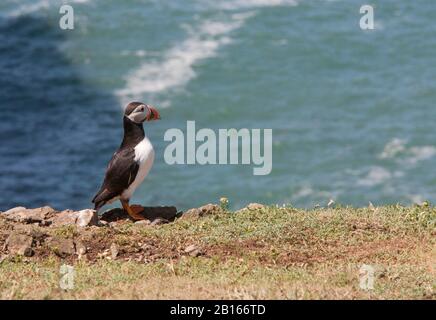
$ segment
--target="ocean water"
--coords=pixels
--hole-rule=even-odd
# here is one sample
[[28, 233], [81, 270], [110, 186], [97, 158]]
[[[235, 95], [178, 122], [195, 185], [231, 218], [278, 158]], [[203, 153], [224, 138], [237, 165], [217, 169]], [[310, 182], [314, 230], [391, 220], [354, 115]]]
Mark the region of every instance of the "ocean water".
[[[360, 0], [222, 0], [181, 1], [159, 0], [142, 1], [90, 0], [61, 1], [51, 0], [1, 0], [0, 9], [0, 211], [19, 205], [30, 207], [50, 205], [56, 208], [87, 208], [103, 177], [106, 165], [122, 139], [122, 108], [129, 100], [139, 100], [157, 106], [163, 120], [145, 124], [145, 129], [156, 150], [155, 164], [150, 174], [133, 198], [133, 202], [149, 205], [174, 205], [182, 209], [217, 201], [221, 196], [227, 196], [233, 209], [251, 202], [290, 204], [301, 207], [325, 206], [330, 199], [345, 205], [366, 206], [370, 201], [376, 205], [396, 203], [409, 204], [426, 200], [436, 202], [436, 1], [374, 0], [375, 30], [361, 30], [359, 8], [367, 2]], [[270, 175], [253, 176], [253, 166], [167, 165], [163, 157], [165, 148], [164, 133], [169, 128], [185, 129], [187, 120], [195, 120], [197, 128], [269, 128], [273, 130], [273, 167]], [[59, 29], [59, 8], [63, 2], [73, 5], [75, 16], [75, 30]]]

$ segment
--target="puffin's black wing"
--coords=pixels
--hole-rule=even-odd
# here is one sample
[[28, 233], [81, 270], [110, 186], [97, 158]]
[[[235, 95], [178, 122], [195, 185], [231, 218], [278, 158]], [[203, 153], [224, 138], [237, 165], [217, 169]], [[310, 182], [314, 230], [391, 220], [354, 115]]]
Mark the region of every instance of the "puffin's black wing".
[[103, 184], [98, 192], [95, 196], [92, 201], [95, 205], [95, 209], [97, 210], [107, 202], [123, 193], [135, 179], [139, 168], [139, 163], [134, 160], [135, 156], [135, 152], [133, 148], [126, 148], [117, 151], [113, 156], [107, 167], [106, 173]]

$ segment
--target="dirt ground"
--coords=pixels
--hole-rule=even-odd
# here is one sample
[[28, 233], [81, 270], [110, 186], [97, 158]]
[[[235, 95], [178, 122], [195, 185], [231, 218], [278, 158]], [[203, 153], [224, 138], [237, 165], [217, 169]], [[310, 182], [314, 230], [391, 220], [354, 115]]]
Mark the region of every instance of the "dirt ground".
[[[323, 208], [305, 211], [293, 208], [265, 207], [259, 205], [232, 213], [217, 206], [177, 215], [172, 219], [156, 218], [135, 223], [120, 211], [102, 218], [97, 225], [82, 227], [74, 225], [55, 226], [11, 221], [0, 215], [0, 297], [4, 299], [75, 298], [96, 299], [119, 298], [153, 299], [166, 298], [197, 298], [348, 299], [435, 299], [436, 275], [435, 225], [436, 211], [432, 206], [363, 208]], [[59, 287], [60, 267], [66, 263], [75, 269], [75, 287], [64, 291]], [[362, 288], [362, 268], [365, 264], [373, 271], [374, 287]]]

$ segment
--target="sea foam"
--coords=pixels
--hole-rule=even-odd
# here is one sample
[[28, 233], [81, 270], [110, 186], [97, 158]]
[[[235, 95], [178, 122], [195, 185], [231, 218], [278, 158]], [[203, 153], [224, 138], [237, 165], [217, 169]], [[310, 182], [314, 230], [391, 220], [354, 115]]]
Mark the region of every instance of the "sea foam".
[[[235, 1], [206, 1], [202, 4], [210, 9], [234, 11], [226, 14], [228, 18], [224, 22], [222, 18], [217, 20], [209, 19], [201, 22], [198, 26], [188, 26], [188, 38], [172, 47], [163, 53], [164, 58], [159, 61], [146, 61], [125, 76], [126, 82], [124, 88], [117, 90], [116, 94], [123, 105], [132, 100], [142, 100], [144, 95], [148, 95], [147, 100], [154, 100], [155, 95], [182, 89], [193, 79], [197, 76], [194, 67], [199, 61], [216, 56], [219, 48], [232, 42], [229, 33], [243, 26], [246, 20], [256, 15], [255, 9], [263, 7], [297, 5], [296, 0], [237, 0]], [[169, 106], [172, 102], [167, 101], [159, 101], [159, 105]]]
[[127, 75], [125, 88], [121, 89], [116, 92], [123, 103], [132, 99], [141, 99], [142, 95], [147, 94], [154, 94], [184, 87], [190, 81], [197, 76], [193, 66], [200, 61], [215, 56], [220, 47], [231, 42], [228, 34], [233, 31], [241, 27], [249, 15], [235, 16], [230, 22], [224, 22], [208, 20], [204, 21], [197, 27], [188, 29], [189, 35], [187, 39], [177, 44], [164, 53], [164, 57], [162, 61], [148, 61], [141, 64], [138, 68]]
[[382, 167], [376, 166], [370, 168], [370, 169], [365, 177], [358, 180], [356, 184], [363, 186], [375, 186], [381, 184], [390, 179], [391, 179], [392, 175], [390, 171]]
[[6, 13], [7, 18], [15, 18], [39, 12], [40, 11], [45, 10], [51, 7], [51, 6], [55, 6], [59, 7], [64, 4], [71, 4], [69, 5], [75, 4], [86, 3], [90, 0], [71, 0], [67, 1], [57, 0], [42, 0], [38, 1], [32, 1], [32, 3], [21, 4], [15, 9]]
[[418, 162], [430, 159], [436, 155], [436, 146], [431, 145], [413, 146], [407, 146], [407, 140], [395, 138], [388, 142], [385, 146], [383, 152], [377, 157], [380, 159], [391, 159], [395, 160], [398, 164], [404, 164], [413, 166], [417, 164]]
[[295, 0], [224, 0], [222, 1], [209, 1], [209, 4], [214, 7], [225, 10], [234, 10], [247, 9], [247, 8], [251, 9], [264, 7], [287, 6], [295, 6], [299, 3]]

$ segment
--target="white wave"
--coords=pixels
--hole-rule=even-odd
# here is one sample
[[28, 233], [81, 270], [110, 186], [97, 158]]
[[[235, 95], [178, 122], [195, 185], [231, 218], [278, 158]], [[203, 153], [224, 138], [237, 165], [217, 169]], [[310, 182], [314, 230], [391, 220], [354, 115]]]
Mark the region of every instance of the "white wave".
[[75, 4], [86, 3], [90, 0], [71, 0], [67, 1], [55, 0], [41, 0], [39, 1], [33, 1], [33, 3], [22, 4], [15, 9], [7, 13], [7, 17], [11, 18], [15, 18], [26, 15], [30, 14], [47, 9], [51, 6], [55, 6], [55, 5], [59, 7], [64, 4]]
[[232, 19], [235, 20], [240, 21], [240, 20], [244, 21], [256, 15], [257, 13], [256, 11], [252, 10], [250, 11], [243, 12], [237, 13], [235, 13], [231, 15]]
[[132, 51], [128, 50], [124, 50], [119, 53], [123, 56], [129, 56], [144, 57], [150, 54], [147, 51], [143, 50], [136, 50]]
[[371, 167], [369, 171], [365, 177], [358, 180], [357, 184], [361, 186], [375, 186], [385, 182], [385, 181], [390, 180], [392, 176], [391, 172], [384, 168], [377, 166], [373, 166], [375, 167]]
[[299, 3], [295, 0], [224, 0], [218, 1], [214, 0], [216, 1], [211, 1], [211, 6], [219, 8], [225, 10], [235, 10], [251, 8], [271, 7], [278, 6], [295, 6]]
[[[189, 38], [174, 46], [164, 53], [164, 58], [158, 61], [154, 60], [143, 63], [137, 69], [130, 72], [126, 77], [126, 83], [124, 88], [116, 91], [116, 94], [120, 99], [123, 105], [128, 101], [133, 99], [138, 100], [142, 99], [145, 94], [149, 95], [148, 99], [153, 99], [154, 95], [182, 88], [193, 79], [196, 77], [194, 67], [199, 61], [216, 56], [218, 49], [223, 46], [230, 43], [231, 39], [229, 33], [241, 27], [247, 19], [252, 17], [257, 13], [252, 10], [260, 7], [283, 6], [294, 6], [298, 4], [296, 0], [231, 0], [214, 1], [204, 1], [202, 4], [219, 11], [224, 10], [244, 10], [232, 13], [226, 17], [231, 21], [215, 20], [209, 19], [197, 26], [187, 26]], [[170, 102], [166, 99], [165, 103], [169, 106]]]
[[380, 159], [396, 159], [396, 163], [411, 165], [416, 165], [418, 162], [429, 159], [436, 156], [436, 147], [431, 145], [417, 146], [408, 147], [406, 144], [406, 140], [395, 138], [385, 145], [383, 152], [379, 156]]
[[25, 4], [21, 5], [17, 8], [14, 10], [10, 11], [7, 15], [8, 17], [13, 18], [32, 13], [39, 11], [43, 9], [47, 9], [50, 5], [50, 1], [46, 0], [42, 0], [44, 1], [39, 1], [32, 4]]
[[209, 20], [202, 23], [196, 28], [190, 28], [189, 33], [189, 37], [184, 41], [171, 48], [165, 53], [162, 61], [153, 61], [144, 63], [131, 73], [127, 75], [125, 88], [117, 91], [116, 93], [121, 99], [123, 103], [130, 99], [140, 99], [145, 94], [155, 94], [182, 87], [196, 76], [193, 66], [200, 61], [215, 56], [220, 47], [231, 42], [231, 39], [227, 36], [230, 32], [239, 28], [249, 16], [243, 16], [233, 17], [232, 21], [228, 22], [212, 21]]
[[406, 140], [401, 139], [397, 138], [394, 138], [394, 139], [387, 143], [384, 148], [383, 152], [379, 155], [379, 158], [384, 159], [389, 159], [393, 158], [398, 154], [404, 151], [405, 150]]
[[429, 159], [435, 156], [436, 154], [436, 147], [432, 146], [421, 146], [417, 147], [412, 147], [410, 148], [408, 153], [410, 154], [405, 160], [404, 158], [404, 162], [411, 165], [414, 165], [421, 161]]

